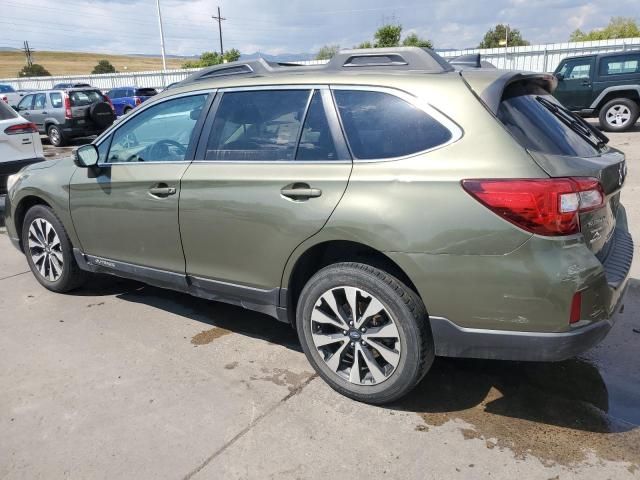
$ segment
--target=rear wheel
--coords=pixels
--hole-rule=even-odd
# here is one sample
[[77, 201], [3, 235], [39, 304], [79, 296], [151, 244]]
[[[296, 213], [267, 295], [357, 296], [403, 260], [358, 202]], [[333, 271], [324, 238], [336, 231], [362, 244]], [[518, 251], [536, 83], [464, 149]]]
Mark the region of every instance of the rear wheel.
[[65, 145], [67, 141], [60, 127], [56, 125], [50, 125], [47, 130], [47, 134], [50, 142], [53, 146], [57, 147], [61, 147]]
[[22, 238], [23, 248], [30, 268], [35, 277], [45, 288], [57, 292], [66, 292], [77, 288], [85, 281], [86, 275], [78, 266], [73, 255], [72, 244], [61, 222], [50, 208], [42, 205], [37, 205], [28, 210], [24, 219], [22, 231]]
[[126, 107], [123, 111], [123, 115], [127, 115], [132, 109], [131, 107]]
[[619, 132], [627, 130], [635, 124], [639, 115], [639, 110], [638, 103], [630, 99], [624, 98], [620, 98], [608, 101], [600, 111], [599, 117], [600, 125], [604, 130], [612, 132]]
[[413, 389], [431, 366], [434, 356], [434, 348], [425, 308], [419, 297], [399, 280], [383, 271], [361, 263], [340, 263], [322, 269], [309, 280], [301, 294], [297, 310], [297, 330], [305, 354], [320, 376], [333, 388], [340, 393], [356, 400], [374, 404], [384, 404], [400, 398]]

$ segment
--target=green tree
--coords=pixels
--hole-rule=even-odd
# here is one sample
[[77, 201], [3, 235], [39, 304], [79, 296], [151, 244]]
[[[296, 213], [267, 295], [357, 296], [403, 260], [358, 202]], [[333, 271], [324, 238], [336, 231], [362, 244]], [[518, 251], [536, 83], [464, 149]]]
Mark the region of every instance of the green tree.
[[114, 66], [107, 60], [100, 60], [91, 73], [93, 74], [116, 73], [116, 70]]
[[361, 42], [356, 48], [363, 49], [375, 48], [371, 41], [363, 41], [365, 42]]
[[230, 62], [237, 61], [240, 57], [240, 52], [236, 49], [232, 49], [225, 52], [223, 56], [216, 52], [203, 52], [200, 56], [198, 60], [185, 62], [181, 68], [200, 68], [217, 65], [225, 62]]
[[634, 18], [628, 17], [612, 17], [606, 27], [592, 30], [586, 33], [577, 28], [570, 36], [570, 41], [574, 42], [600, 40], [628, 38], [640, 36], [640, 28]]
[[431, 41], [427, 39], [423, 39], [419, 37], [416, 33], [412, 33], [403, 39], [402, 44], [404, 46], [414, 46], [426, 48], [433, 48], [433, 45]]
[[522, 38], [521, 32], [517, 29], [509, 28], [508, 25], [501, 24], [497, 24], [494, 28], [490, 29], [485, 35], [483, 41], [480, 43], [478, 48], [496, 48], [504, 45], [504, 41], [507, 34], [507, 28], [508, 30], [508, 47], [517, 46], [523, 46], [530, 45], [530, 43]]
[[328, 60], [332, 58], [340, 49], [339, 45], [326, 45], [321, 47], [315, 58], [317, 60]]
[[381, 27], [376, 31], [374, 35], [376, 48], [393, 47], [399, 46], [401, 37], [402, 27], [401, 25], [396, 25], [388, 24]]
[[27, 65], [22, 68], [18, 73], [18, 77], [30, 77], [47, 76], [51, 76], [51, 73], [47, 70], [40, 64], [32, 64], [31, 66]]

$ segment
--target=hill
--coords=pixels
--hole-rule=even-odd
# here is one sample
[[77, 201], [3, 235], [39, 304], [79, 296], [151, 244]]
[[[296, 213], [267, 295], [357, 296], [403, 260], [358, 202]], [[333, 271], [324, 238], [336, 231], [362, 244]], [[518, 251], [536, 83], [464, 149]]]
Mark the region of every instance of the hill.
[[[42, 65], [53, 75], [76, 75], [89, 74], [100, 59], [105, 59], [111, 62], [118, 72], [129, 71], [145, 71], [162, 69], [162, 62], [161, 57], [134, 55], [111, 55], [96, 53], [66, 52], [38, 51], [33, 56], [34, 62]], [[0, 78], [10, 78], [17, 77], [17, 73], [25, 64], [25, 57], [23, 52], [19, 50], [2, 50], [0, 54]], [[179, 68], [188, 59], [172, 56], [167, 58], [167, 68]]]

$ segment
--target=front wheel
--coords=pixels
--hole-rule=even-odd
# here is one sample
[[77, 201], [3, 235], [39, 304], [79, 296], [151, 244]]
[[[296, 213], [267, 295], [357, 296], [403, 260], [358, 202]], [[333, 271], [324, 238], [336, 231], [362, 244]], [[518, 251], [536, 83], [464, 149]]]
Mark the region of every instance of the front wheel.
[[600, 125], [605, 131], [616, 132], [621, 132], [630, 129], [637, 121], [639, 114], [639, 108], [638, 103], [630, 99], [624, 98], [619, 98], [610, 101], [604, 105], [600, 112], [599, 117]]
[[434, 358], [434, 348], [426, 310], [418, 295], [396, 278], [381, 270], [362, 263], [342, 263], [329, 266], [316, 273], [304, 287], [298, 303], [296, 325], [302, 347], [309, 361], [321, 377], [336, 391], [355, 400], [373, 404], [384, 404], [398, 399], [412, 390], [430, 368]]

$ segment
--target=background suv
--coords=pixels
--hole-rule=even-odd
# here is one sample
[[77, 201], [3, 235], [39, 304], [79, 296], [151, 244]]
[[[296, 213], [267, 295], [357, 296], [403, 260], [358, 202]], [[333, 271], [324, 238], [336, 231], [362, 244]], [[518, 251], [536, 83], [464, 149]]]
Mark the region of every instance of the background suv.
[[37, 91], [25, 95], [17, 106], [17, 111], [24, 117], [36, 125], [40, 133], [47, 135], [51, 144], [57, 147], [63, 146], [70, 140], [77, 137], [85, 137], [102, 133], [115, 120], [115, 114], [109, 99], [96, 89], [79, 88], [75, 89]]
[[134, 108], [158, 93], [154, 88], [123, 87], [110, 90], [106, 95], [110, 98], [114, 107], [117, 116], [125, 115]]
[[611, 329], [625, 290], [634, 250], [620, 196], [627, 172], [624, 154], [606, 145], [607, 138], [560, 105], [551, 95], [557, 81], [550, 75], [479, 69], [458, 72], [431, 50], [408, 48], [340, 51], [326, 66], [290, 67], [260, 61], [228, 64], [199, 71], [184, 82], [144, 103], [70, 158], [53, 161], [13, 176], [6, 209], [7, 234], [24, 253], [35, 278], [49, 290], [65, 292], [84, 284], [87, 272], [105, 272], [262, 312], [296, 327], [304, 353], [321, 377], [336, 390], [362, 402], [390, 403], [411, 390], [430, 368], [434, 355], [517, 360], [562, 360], [596, 345]]
[[554, 74], [559, 80], [558, 87], [554, 93], [555, 97], [571, 110], [585, 117], [599, 117], [600, 127], [608, 131], [623, 131], [633, 127], [638, 119], [640, 108], [640, 50], [633, 51], [565, 58], [559, 65]]

